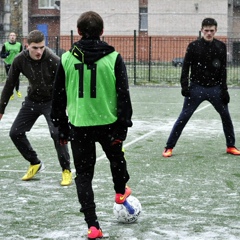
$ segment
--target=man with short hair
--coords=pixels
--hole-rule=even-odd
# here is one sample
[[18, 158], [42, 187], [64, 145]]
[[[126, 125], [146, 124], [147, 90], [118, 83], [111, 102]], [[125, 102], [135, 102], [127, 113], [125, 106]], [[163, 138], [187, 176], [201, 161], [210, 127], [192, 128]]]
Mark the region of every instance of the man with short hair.
[[[240, 155], [240, 151], [235, 146], [235, 138], [234, 129], [228, 108], [228, 104], [230, 100], [227, 84], [226, 64], [227, 54], [225, 43], [214, 38], [215, 34], [217, 31], [217, 23], [215, 19], [211, 18], [207, 18], [202, 21], [202, 27], [201, 31], [203, 35], [201, 39], [191, 42], [188, 46], [185, 56], [182, 69], [181, 80], [180, 80], [182, 89], [181, 92], [184, 97], [184, 102], [182, 111], [174, 125], [169, 137], [165, 148], [162, 154], [165, 157], [172, 157], [172, 151], [176, 144], [185, 126], [199, 105], [206, 100], [210, 102], [219, 114], [221, 118], [227, 146], [226, 152], [235, 155]], [[192, 73], [189, 74], [190, 68]]]
[[27, 95], [17, 116], [10, 130], [10, 136], [16, 147], [22, 155], [30, 164], [27, 173], [22, 178], [23, 182], [32, 179], [36, 173], [43, 169], [43, 162], [38, 157], [37, 153], [32, 147], [26, 135], [26, 132], [30, 131], [37, 119], [42, 115], [44, 116], [47, 122], [51, 136], [54, 142], [58, 157], [62, 170], [62, 178], [61, 185], [64, 186], [70, 185], [72, 181], [72, 175], [70, 167], [70, 158], [67, 145], [62, 146], [59, 141], [58, 129], [53, 124], [50, 117], [52, 98], [53, 84], [56, 71], [59, 64], [59, 57], [52, 52], [49, 48], [45, 47], [45, 38], [42, 32], [35, 30], [30, 32], [27, 39], [27, 49], [23, 51], [14, 59], [9, 71], [7, 79], [1, 95], [0, 106], [0, 121], [2, 118], [10, 97], [21, 72], [29, 81], [28, 91]]
[[75, 180], [79, 201], [81, 205], [80, 211], [84, 214], [85, 220], [88, 226], [88, 239], [94, 239], [104, 237], [97, 218], [96, 209], [92, 184], [96, 161], [96, 142], [99, 142], [109, 161], [115, 193], [115, 202], [119, 204], [123, 204], [131, 193], [131, 189], [125, 185], [130, 177], [127, 170], [127, 164], [124, 156], [123, 143], [127, 136], [128, 127], [132, 127], [132, 108], [128, 83], [128, 78], [125, 65], [121, 55], [114, 48], [99, 38], [103, 33], [103, 20], [99, 14], [92, 11], [82, 13], [77, 22], [78, 33], [82, 38], [73, 44], [72, 48], [61, 56], [61, 62], [58, 69], [54, 85], [52, 115], [53, 121], [59, 128], [62, 144], [67, 143], [69, 134], [68, 120], [70, 122], [71, 130], [71, 145], [76, 172], [76, 176]]

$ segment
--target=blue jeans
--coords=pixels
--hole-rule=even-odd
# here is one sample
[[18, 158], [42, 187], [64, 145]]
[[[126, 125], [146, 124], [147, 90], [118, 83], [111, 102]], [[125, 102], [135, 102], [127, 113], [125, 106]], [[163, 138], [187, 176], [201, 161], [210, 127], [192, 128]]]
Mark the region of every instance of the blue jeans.
[[174, 148], [185, 126], [195, 111], [202, 102], [206, 100], [210, 102], [221, 117], [223, 129], [225, 135], [227, 147], [235, 145], [235, 139], [234, 130], [231, 118], [229, 112], [227, 104], [223, 104], [221, 94], [221, 90], [220, 86], [206, 87], [194, 83], [190, 83], [190, 97], [185, 97], [183, 107], [181, 112], [177, 120], [174, 125], [169, 137], [167, 141], [166, 148]]

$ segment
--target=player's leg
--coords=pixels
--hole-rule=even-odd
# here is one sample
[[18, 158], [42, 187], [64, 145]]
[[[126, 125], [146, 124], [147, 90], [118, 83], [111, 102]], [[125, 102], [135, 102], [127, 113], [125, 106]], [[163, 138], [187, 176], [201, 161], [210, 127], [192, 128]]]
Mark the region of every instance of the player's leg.
[[235, 153], [231, 153], [235, 155], [240, 155], [240, 151], [236, 149], [235, 151], [235, 138], [234, 129], [231, 117], [229, 111], [228, 104], [223, 104], [221, 96], [221, 90], [220, 86], [214, 86], [216, 87], [209, 88], [209, 100], [210, 102], [219, 114], [221, 118], [222, 122], [223, 129], [226, 140], [226, 144], [227, 148], [233, 148], [234, 152]]
[[100, 128], [100, 132], [98, 136], [98, 140], [102, 147], [106, 155], [110, 162], [110, 167], [112, 175], [112, 177], [114, 185], [114, 189], [116, 193], [115, 197], [115, 201], [120, 204], [121, 202], [122, 204], [131, 193], [131, 189], [129, 187], [125, 187], [130, 178], [127, 168], [127, 164], [126, 160], [124, 156], [123, 146], [123, 142], [119, 142], [113, 145], [111, 140], [111, 136], [114, 130], [114, 124], [106, 126]]
[[195, 84], [191, 84], [190, 91], [190, 97], [185, 97], [184, 100], [183, 107], [181, 112], [172, 129], [166, 144], [165, 151], [164, 149], [163, 156], [165, 157], [169, 157], [173, 154], [171, 154], [167, 156], [166, 154], [169, 149], [172, 151], [172, 150], [175, 146], [184, 128], [191, 117], [200, 104], [206, 99], [206, 96], [204, 87]]
[[81, 207], [80, 211], [84, 214], [85, 220], [88, 226], [89, 231], [88, 235], [92, 236], [96, 234], [102, 234], [97, 218], [96, 211], [96, 206], [94, 200], [94, 194], [92, 186], [92, 181], [94, 174], [94, 169], [96, 161], [96, 148], [95, 144], [93, 127], [87, 128], [80, 128], [72, 126], [72, 136], [71, 145], [73, 156], [74, 163], [76, 171], [76, 176], [75, 180], [78, 198], [80, 203]]
[[26, 98], [22, 105], [22, 106], [11, 128], [9, 133], [10, 137], [18, 150], [25, 159], [30, 162], [30, 166], [27, 172], [24, 176], [22, 180], [28, 180], [32, 178], [43, 166], [41, 162], [38, 158], [37, 153], [33, 149], [28, 139], [27, 140], [26, 132], [29, 132], [39, 116], [39, 112], [37, 106], [33, 104], [33, 102]]
[[20, 79], [18, 77], [17, 83], [16, 81], [15, 89], [18, 97], [21, 98], [22, 96], [21, 92], [19, 90], [20, 83]]
[[5, 64], [5, 68], [6, 74], [7, 76], [10, 69], [11, 65], [9, 64]]
[[41, 112], [44, 116], [47, 122], [49, 129], [50, 134], [52, 139], [53, 139], [59, 162], [62, 169], [62, 178], [61, 185], [63, 186], [67, 186], [71, 184], [72, 182], [72, 176], [70, 164], [70, 157], [68, 147], [68, 145], [60, 145], [59, 139], [59, 135], [58, 128], [54, 126], [51, 120], [50, 114], [51, 108], [51, 101], [44, 103], [42, 106]]

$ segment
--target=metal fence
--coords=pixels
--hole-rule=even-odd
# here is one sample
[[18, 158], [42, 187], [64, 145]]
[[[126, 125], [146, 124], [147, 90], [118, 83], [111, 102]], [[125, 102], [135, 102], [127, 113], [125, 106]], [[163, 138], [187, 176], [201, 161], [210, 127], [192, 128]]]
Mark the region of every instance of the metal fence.
[[[135, 30], [133, 36], [104, 36], [102, 39], [114, 47], [122, 56], [126, 64], [129, 78], [130, 84], [148, 84], [171, 85], [179, 85], [179, 81], [181, 72], [181, 64], [187, 47], [190, 42], [198, 38], [199, 37], [169, 36], [137, 36]], [[240, 85], [240, 39], [231, 39], [224, 37], [220, 37], [218, 39], [223, 41], [226, 43], [228, 52], [227, 60], [228, 76], [228, 85]], [[79, 40], [79, 36], [75, 36], [71, 33], [69, 36], [51, 37], [46, 37], [46, 45], [50, 48], [57, 54], [61, 56], [65, 51], [69, 50], [74, 42]], [[3, 61], [2, 59], [0, 62], [0, 82], [5, 81], [6, 77]], [[0, 47], [8, 39], [0, 36]], [[26, 44], [26, 38], [18, 39], [25, 47]]]

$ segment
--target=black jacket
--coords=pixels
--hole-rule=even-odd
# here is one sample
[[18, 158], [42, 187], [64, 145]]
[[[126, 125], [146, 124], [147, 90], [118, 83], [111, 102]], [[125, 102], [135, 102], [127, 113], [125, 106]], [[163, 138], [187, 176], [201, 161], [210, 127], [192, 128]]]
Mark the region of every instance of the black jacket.
[[[206, 41], [202, 38], [202, 39], [191, 42], [188, 46], [185, 56], [182, 69], [181, 80], [181, 84], [182, 88], [186, 88], [189, 84], [189, 81], [196, 83], [200, 85], [208, 87], [213, 86], [220, 85], [222, 89], [227, 90], [227, 85], [226, 80], [227, 76], [226, 71], [226, 56], [227, 58], [226, 49], [226, 44], [216, 39], [210, 42]], [[191, 68], [190, 77], [189, 72]]]
[[44, 102], [51, 101], [52, 99], [53, 84], [57, 68], [60, 61], [59, 57], [53, 53], [50, 49], [46, 47], [43, 54], [42, 58], [39, 60], [33, 60], [29, 55], [29, 51], [25, 50], [23, 51], [15, 57], [8, 74], [7, 80], [4, 87], [1, 95], [0, 106], [0, 113], [3, 114], [8, 103], [9, 99], [13, 92], [15, 86], [21, 72], [29, 81], [28, 91], [27, 95], [30, 100], [37, 102]]
[[[128, 78], [125, 65], [122, 58], [120, 54], [118, 54], [115, 65], [116, 86], [117, 96], [117, 104], [118, 118], [117, 123], [124, 127], [131, 127], [132, 125], [131, 116], [132, 118], [132, 108], [129, 91]], [[74, 43], [73, 47], [74, 51], [81, 51], [76, 55], [80, 56], [80, 61], [84, 63], [89, 64], [93, 63], [114, 51], [115, 51], [113, 47], [104, 42], [99, 39], [86, 39], [82, 38], [79, 42]], [[65, 79], [65, 75], [63, 67], [61, 63], [60, 64], [56, 76], [55, 80], [53, 98], [52, 112], [51, 115], [53, 120], [61, 122], [65, 122], [67, 118], [66, 111], [67, 100], [66, 98]], [[74, 48], [75, 45], [78, 48]]]

